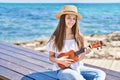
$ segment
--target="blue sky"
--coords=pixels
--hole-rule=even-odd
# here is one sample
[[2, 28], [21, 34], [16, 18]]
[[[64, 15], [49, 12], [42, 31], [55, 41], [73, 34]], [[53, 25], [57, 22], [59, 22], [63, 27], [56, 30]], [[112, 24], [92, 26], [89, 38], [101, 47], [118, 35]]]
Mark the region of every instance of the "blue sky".
[[0, 0], [0, 2], [5, 2], [14, 3], [12, 2], [20, 3], [18, 2], [23, 3], [120, 3], [120, 0]]

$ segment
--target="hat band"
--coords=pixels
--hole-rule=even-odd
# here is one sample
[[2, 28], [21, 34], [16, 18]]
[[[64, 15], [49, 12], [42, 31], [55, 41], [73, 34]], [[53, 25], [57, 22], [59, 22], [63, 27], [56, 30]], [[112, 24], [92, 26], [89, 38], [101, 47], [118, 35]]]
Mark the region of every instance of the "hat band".
[[62, 11], [65, 12], [72, 12], [77, 13], [74, 11]]

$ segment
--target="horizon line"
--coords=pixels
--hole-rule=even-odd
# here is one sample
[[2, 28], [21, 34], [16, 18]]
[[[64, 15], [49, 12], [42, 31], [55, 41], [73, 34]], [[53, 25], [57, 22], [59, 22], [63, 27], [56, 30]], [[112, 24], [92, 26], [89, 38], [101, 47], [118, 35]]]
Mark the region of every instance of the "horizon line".
[[67, 4], [72, 3], [84, 3], [82, 4], [86, 3], [88, 4], [97, 3], [118, 3], [119, 5], [120, 2], [68, 2], [70, 3], [66, 2], [0, 2], [1, 3], [69, 3]]

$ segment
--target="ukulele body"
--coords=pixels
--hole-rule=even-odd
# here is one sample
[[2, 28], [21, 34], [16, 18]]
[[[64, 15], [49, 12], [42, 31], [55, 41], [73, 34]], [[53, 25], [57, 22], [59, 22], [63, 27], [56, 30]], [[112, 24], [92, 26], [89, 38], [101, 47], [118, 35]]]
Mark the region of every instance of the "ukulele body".
[[[69, 52], [65, 53], [60, 53], [60, 55], [58, 55], [58, 58], [65, 56], [68, 56], [68, 59], [72, 59], [74, 63], [75, 62], [78, 60], [78, 56], [76, 56], [74, 50], [70, 50]], [[58, 66], [62, 69], [69, 68], [67, 67], [66, 66], [62, 64], [58, 64]]]

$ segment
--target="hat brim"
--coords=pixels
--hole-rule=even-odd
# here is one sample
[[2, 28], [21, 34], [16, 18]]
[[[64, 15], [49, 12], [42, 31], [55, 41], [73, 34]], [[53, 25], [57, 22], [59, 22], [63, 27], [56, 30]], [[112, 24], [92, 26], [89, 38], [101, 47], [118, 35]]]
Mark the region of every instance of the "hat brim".
[[56, 14], [56, 18], [59, 19], [60, 19], [61, 15], [66, 14], [73, 14], [77, 16], [77, 19], [81, 19], [82, 17], [82, 15], [77, 13], [71, 12], [59, 12], [57, 13]]

